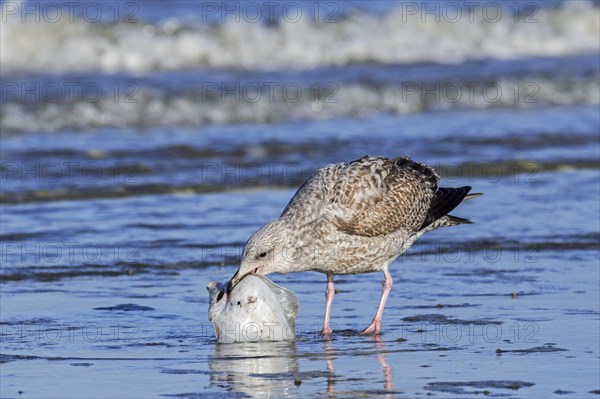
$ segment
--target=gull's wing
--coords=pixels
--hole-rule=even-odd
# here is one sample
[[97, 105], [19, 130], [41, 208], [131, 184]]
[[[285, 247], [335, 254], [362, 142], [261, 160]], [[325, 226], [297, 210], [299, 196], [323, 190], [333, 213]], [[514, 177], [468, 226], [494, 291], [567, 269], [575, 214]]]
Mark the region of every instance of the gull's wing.
[[411, 232], [417, 232], [424, 223], [436, 192], [439, 178], [433, 169], [426, 165], [404, 158], [389, 159], [382, 157], [364, 157], [348, 164], [340, 172], [337, 181], [332, 190], [333, 194], [327, 207], [327, 214], [339, 230], [349, 234], [372, 237], [386, 235], [401, 229]]
[[282, 213], [280, 217], [285, 218], [292, 218], [298, 221], [302, 224], [307, 224], [321, 217], [329, 200], [332, 195], [332, 191], [339, 178], [341, 171], [349, 164], [345, 163], [331, 164], [315, 171], [311, 177], [298, 189]]
[[316, 171], [297, 191], [280, 217], [294, 219], [300, 226], [323, 218], [340, 231], [348, 234], [370, 237], [386, 235], [402, 229], [410, 234], [426, 228], [431, 229], [447, 225], [467, 223], [468, 220], [445, 215], [461, 203], [472, 187], [450, 188], [438, 188], [439, 177], [431, 167], [404, 157], [392, 159], [366, 156], [352, 162], [329, 165]]

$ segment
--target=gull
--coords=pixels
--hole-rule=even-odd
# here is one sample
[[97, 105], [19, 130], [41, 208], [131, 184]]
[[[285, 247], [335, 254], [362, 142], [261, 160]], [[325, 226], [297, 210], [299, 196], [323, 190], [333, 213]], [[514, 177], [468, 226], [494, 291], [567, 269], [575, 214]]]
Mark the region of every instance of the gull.
[[380, 335], [384, 308], [393, 283], [388, 266], [423, 234], [441, 227], [472, 223], [468, 220], [448, 214], [463, 201], [482, 194], [469, 194], [471, 187], [449, 188], [438, 187], [439, 177], [433, 168], [405, 157], [391, 159], [379, 156], [366, 156], [354, 161], [329, 165], [317, 170], [297, 191], [284, 210], [280, 217], [258, 229], [249, 239], [244, 248], [240, 266], [228, 284], [228, 292], [248, 274], [290, 273], [311, 270], [326, 274], [327, 278], [325, 318], [322, 334], [328, 336], [332, 334], [330, 323], [331, 307], [334, 295], [334, 276], [381, 271], [384, 275], [382, 296], [377, 311], [370, 324], [361, 334]]

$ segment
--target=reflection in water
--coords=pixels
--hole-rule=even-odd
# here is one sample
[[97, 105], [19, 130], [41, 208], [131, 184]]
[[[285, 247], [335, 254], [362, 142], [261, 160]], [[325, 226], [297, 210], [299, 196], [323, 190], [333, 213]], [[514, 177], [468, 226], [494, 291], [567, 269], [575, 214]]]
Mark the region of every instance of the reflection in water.
[[325, 343], [325, 349], [327, 370], [328, 374], [327, 375], [327, 389], [328, 397], [334, 396], [335, 390], [335, 368], [333, 360], [334, 358], [334, 354], [330, 340], [326, 338]]
[[255, 397], [282, 397], [296, 393], [297, 389], [294, 382], [299, 370], [295, 342], [282, 341], [284, 342], [270, 342], [227, 344], [216, 344], [214, 352], [210, 359], [211, 380], [211, 387], [217, 387], [242, 393]]
[[[375, 348], [377, 355], [377, 359], [382, 368], [384, 386], [384, 390], [388, 392], [387, 398], [393, 394], [394, 384], [393, 369], [386, 360], [385, 354], [388, 349], [379, 336], [374, 336], [373, 340], [375, 344]], [[335, 388], [336, 378], [334, 360], [336, 356], [331, 340], [328, 339], [324, 341], [325, 347], [325, 355], [327, 371], [327, 389], [328, 397], [335, 397]], [[352, 356], [351, 351], [348, 355]]]
[[384, 389], [387, 391], [392, 391], [394, 387], [393, 378], [393, 370], [391, 366], [387, 362], [385, 357], [385, 353], [387, 350], [387, 346], [382, 343], [380, 336], [374, 336], [374, 340], [376, 344], [377, 351], [378, 353], [377, 358], [379, 362], [382, 367], [384, 380]]
[[[341, 392], [336, 392], [336, 384], [347, 384], [354, 385], [357, 381], [346, 381], [342, 375], [336, 374], [335, 362], [342, 364], [355, 359], [364, 359], [365, 349], [371, 354], [371, 359], [375, 358], [381, 367], [383, 378], [383, 389], [391, 396], [394, 392], [393, 369], [385, 358], [389, 348], [379, 337], [374, 337], [371, 342], [362, 338], [357, 342], [349, 342], [353, 338], [345, 337], [338, 340], [302, 342], [308, 352], [298, 354], [296, 342], [277, 342], [216, 344], [213, 354], [209, 360], [211, 387], [241, 393], [255, 397], [283, 397], [297, 395], [300, 389], [294, 382], [309, 379], [326, 377], [327, 385], [327, 397], [336, 397]], [[315, 350], [324, 350], [322, 354], [325, 360], [325, 371], [311, 370], [300, 372], [298, 359], [315, 356]], [[341, 390], [358, 388], [348, 386]], [[363, 367], [372, 368], [366, 363]], [[351, 348], [357, 344], [356, 350]]]

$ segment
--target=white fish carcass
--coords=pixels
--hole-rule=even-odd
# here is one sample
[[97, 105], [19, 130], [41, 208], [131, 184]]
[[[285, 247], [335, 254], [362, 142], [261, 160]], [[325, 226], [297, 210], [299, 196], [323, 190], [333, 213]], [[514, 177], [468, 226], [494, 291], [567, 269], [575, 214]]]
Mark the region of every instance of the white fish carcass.
[[244, 342], [279, 341], [296, 340], [296, 318], [298, 310], [298, 304], [296, 296], [292, 291], [277, 285], [267, 278], [259, 275], [248, 275], [233, 288], [228, 296], [227, 291], [227, 284], [212, 282], [208, 284], [207, 289], [210, 297], [209, 314], [209, 320], [213, 322], [217, 341], [221, 343]]

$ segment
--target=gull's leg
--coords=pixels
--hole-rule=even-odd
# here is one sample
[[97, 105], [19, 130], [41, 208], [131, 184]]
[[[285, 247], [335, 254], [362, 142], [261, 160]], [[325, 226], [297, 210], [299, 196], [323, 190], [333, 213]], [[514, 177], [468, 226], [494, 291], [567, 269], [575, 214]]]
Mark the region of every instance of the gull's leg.
[[329, 274], [327, 276], [327, 286], [325, 294], [326, 298], [326, 305], [324, 325], [322, 330], [322, 334], [326, 336], [331, 335], [333, 332], [330, 326], [330, 319], [331, 307], [333, 299], [335, 293], [334, 288], [333, 275]]
[[384, 275], [384, 280], [382, 284], [383, 290], [381, 300], [376, 314], [371, 323], [361, 334], [379, 334], [381, 330], [382, 318], [384, 308], [390, 291], [393, 285], [393, 280], [388, 270], [387, 264], [383, 269]]

